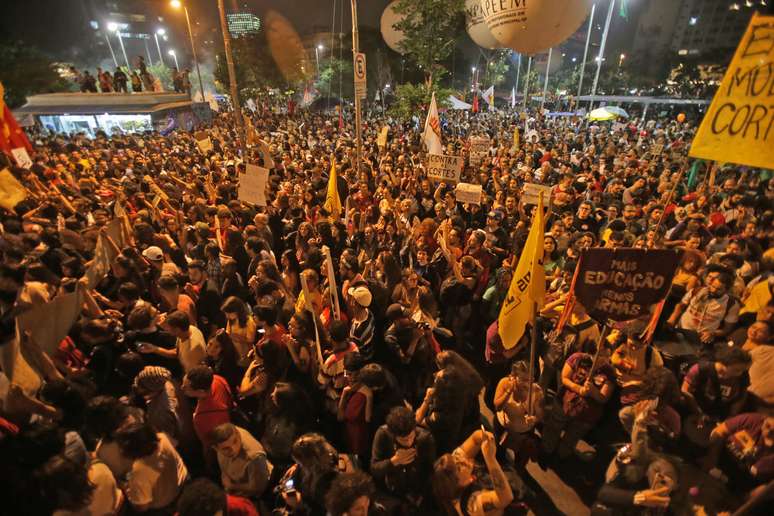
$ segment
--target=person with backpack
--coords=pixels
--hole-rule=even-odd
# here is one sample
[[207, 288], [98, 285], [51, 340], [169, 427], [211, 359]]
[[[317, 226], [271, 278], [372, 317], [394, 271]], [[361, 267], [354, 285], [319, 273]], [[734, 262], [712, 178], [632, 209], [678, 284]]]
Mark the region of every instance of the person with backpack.
[[733, 277], [729, 271], [721, 270], [707, 274], [706, 286], [687, 293], [675, 308], [668, 320], [667, 324], [671, 326], [688, 341], [698, 346], [708, 346], [714, 342], [727, 336], [733, 329], [738, 320], [740, 303], [730, 292], [733, 282]]

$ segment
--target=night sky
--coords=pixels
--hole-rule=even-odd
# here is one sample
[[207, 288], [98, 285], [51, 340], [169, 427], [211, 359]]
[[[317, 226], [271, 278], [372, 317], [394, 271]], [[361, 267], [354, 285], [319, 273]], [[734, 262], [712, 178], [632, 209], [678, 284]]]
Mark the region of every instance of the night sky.
[[[89, 44], [90, 28], [82, 6], [87, 0], [14, 0], [4, 1], [0, 18], [0, 38], [19, 39], [36, 46], [56, 59], [70, 58], [72, 49]], [[260, 18], [268, 9], [274, 9], [287, 17], [302, 35], [315, 28], [331, 30], [333, 0], [234, 0], [225, 0], [226, 9], [238, 5], [248, 5]], [[192, 20], [200, 21], [202, 29], [218, 26], [217, 0], [187, 0]], [[359, 0], [359, 24], [378, 28], [381, 13], [390, 0]], [[156, 5], [158, 14], [166, 18], [167, 25], [181, 36], [185, 36], [183, 19], [169, 7], [169, 0], [145, 0], [151, 5]], [[337, 28], [343, 6], [344, 32], [348, 32], [351, 22], [349, 0], [337, 0]]]

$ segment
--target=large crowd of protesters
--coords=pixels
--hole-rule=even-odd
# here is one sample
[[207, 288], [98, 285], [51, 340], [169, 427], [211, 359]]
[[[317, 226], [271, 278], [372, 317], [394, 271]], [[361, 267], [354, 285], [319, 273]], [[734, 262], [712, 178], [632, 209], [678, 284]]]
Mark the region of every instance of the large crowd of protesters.
[[[364, 117], [362, 163], [356, 163], [353, 125], [332, 115], [298, 112], [248, 114], [250, 131], [268, 144], [268, 154], [249, 144], [244, 152], [232, 114], [221, 114], [204, 127], [214, 147], [202, 154], [192, 133], [119, 135], [33, 134], [32, 166], [10, 170], [29, 192], [26, 199], [0, 214], [0, 301], [3, 350], [20, 349], [28, 369], [42, 380], [37, 390], [24, 389], [7, 369], [0, 375], [0, 513], [43, 515], [173, 514], [434, 515], [557, 514], [534, 478], [535, 471], [551, 471], [573, 488], [594, 514], [750, 514], [770, 508], [774, 475], [773, 172], [720, 163], [695, 165], [685, 157], [697, 123], [665, 119], [618, 125], [511, 112], [442, 114], [445, 152], [465, 158], [462, 181], [483, 186], [481, 204], [457, 203], [454, 185], [428, 180], [419, 124], [402, 124], [375, 114]], [[683, 256], [653, 336], [625, 323], [605, 332], [579, 302], [566, 302], [579, 256], [589, 247], [673, 249]], [[504, 348], [496, 323], [535, 211], [522, 194], [528, 182], [552, 187], [543, 244], [547, 294], [537, 320], [537, 359], [530, 368], [530, 330], [515, 347]], [[85, 293], [82, 311], [66, 338], [47, 352], [14, 322], [21, 313], [76, 290]], [[270, 166], [265, 208], [239, 200], [237, 184], [248, 163]], [[98, 241], [116, 250], [108, 272], [94, 285], [87, 279]], [[469, 137], [488, 136], [492, 144], [486, 156], [469, 157]], [[335, 163], [341, 216], [331, 213], [329, 175]], [[115, 217], [122, 219], [123, 242], [115, 242], [105, 229]], [[380, 147], [377, 136], [389, 124], [389, 139]]]
[[[136, 56], [132, 67], [116, 66], [112, 74], [108, 69], [97, 67], [93, 75], [88, 69], [80, 71], [73, 66], [70, 67], [69, 72], [74, 87], [84, 93], [126, 93], [159, 92], [164, 91], [164, 87], [160, 79], [154, 76], [148, 68], [142, 56]], [[191, 95], [190, 70], [186, 68], [181, 70], [176, 67], [170, 70], [172, 85], [175, 92], [184, 92]]]

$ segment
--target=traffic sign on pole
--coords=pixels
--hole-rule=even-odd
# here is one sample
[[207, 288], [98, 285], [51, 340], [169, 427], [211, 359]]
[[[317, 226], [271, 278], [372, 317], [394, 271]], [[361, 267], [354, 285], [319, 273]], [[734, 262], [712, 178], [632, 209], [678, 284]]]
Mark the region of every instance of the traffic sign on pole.
[[354, 82], [355, 88], [355, 93], [358, 98], [366, 98], [367, 91], [366, 78], [366, 55], [363, 53], [356, 53], [354, 63], [354, 74], [355, 78]]

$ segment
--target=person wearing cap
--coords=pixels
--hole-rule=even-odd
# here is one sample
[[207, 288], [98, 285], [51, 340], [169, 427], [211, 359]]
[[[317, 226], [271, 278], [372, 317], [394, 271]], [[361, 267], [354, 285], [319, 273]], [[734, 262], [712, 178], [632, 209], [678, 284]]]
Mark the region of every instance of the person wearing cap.
[[157, 246], [150, 246], [143, 251], [142, 255], [146, 260], [159, 274], [159, 276], [168, 275], [174, 275], [179, 274], [180, 270], [174, 263], [165, 261], [165, 256], [161, 248]]
[[174, 381], [170, 371], [162, 367], [154, 366], [146, 366], [135, 378], [133, 382], [133, 392], [144, 399], [146, 406], [146, 421], [158, 432], [164, 432], [175, 446], [190, 444], [191, 432], [191, 411], [187, 400]]
[[360, 353], [364, 360], [370, 362], [374, 357], [373, 343], [375, 328], [375, 316], [369, 308], [372, 301], [372, 295], [366, 284], [359, 284], [348, 289], [347, 294], [347, 299], [349, 311], [351, 317], [350, 338], [357, 343]]

